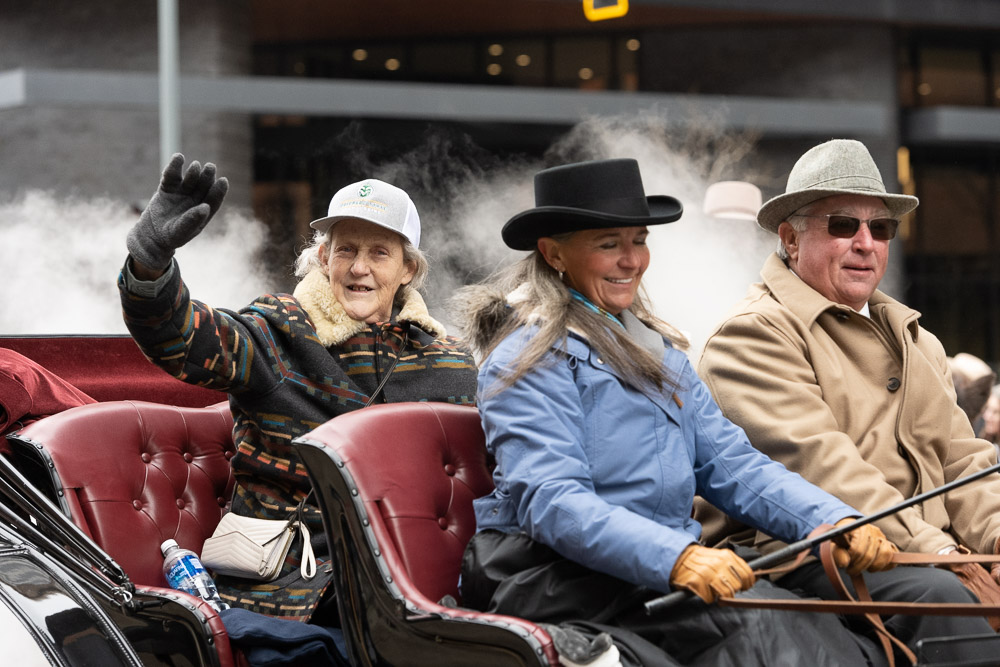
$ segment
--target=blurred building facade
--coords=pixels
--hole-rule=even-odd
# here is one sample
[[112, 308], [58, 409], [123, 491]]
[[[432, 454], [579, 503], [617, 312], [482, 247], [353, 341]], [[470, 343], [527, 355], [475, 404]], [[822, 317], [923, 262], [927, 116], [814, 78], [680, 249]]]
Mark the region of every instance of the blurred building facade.
[[[766, 198], [783, 190], [788, 167], [806, 148], [832, 137], [854, 137], [869, 145], [891, 189], [920, 195], [922, 204], [895, 244], [894, 294], [924, 313], [924, 324], [942, 338], [949, 353], [970, 352], [996, 365], [1000, 356], [1000, 4], [994, 0], [838, 0], [632, 0], [626, 17], [595, 23], [585, 21], [580, 0], [370, 0], [350, 3], [321, 0], [179, 0], [182, 148], [189, 156], [218, 162], [232, 181], [230, 202], [248, 207], [274, 227], [276, 242], [289, 247], [306, 232], [306, 222], [323, 211], [334, 186], [362, 176], [369, 166], [424, 147], [430, 131], [464, 138], [470, 154], [431, 156], [485, 169], [511, 156], [544, 156], [551, 143], [583, 118], [647, 112], [667, 115], [680, 133], [710, 121], [728, 131], [753, 134], [757, 149], [722, 176], [740, 178], [753, 173]], [[146, 201], [159, 171], [156, 3], [113, 0], [99, 2], [5, 0], [0, 23], [0, 196], [31, 187], [112, 196], [139, 203]]]

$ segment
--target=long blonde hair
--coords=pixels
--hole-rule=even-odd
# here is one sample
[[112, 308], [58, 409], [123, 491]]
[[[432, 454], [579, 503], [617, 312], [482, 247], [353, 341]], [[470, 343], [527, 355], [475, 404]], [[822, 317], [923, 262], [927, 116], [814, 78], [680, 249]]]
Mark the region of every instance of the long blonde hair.
[[[497, 272], [482, 283], [459, 289], [452, 301], [464, 339], [479, 359], [487, 357], [502, 340], [520, 327], [533, 326], [538, 328], [518, 358], [517, 365], [504, 375], [499, 391], [511, 385], [534, 368], [553, 347], [563, 347], [570, 331], [583, 332], [592, 348], [634, 388], [652, 386], [662, 391], [677, 389], [678, 378], [669, 376], [662, 366], [662, 359], [636, 343], [624, 329], [608, 325], [605, 316], [595, 312], [572, 297], [554, 269], [546, 263], [540, 252], [535, 250], [516, 263]], [[641, 287], [628, 311], [645, 324], [665, 337], [678, 349], [687, 349], [688, 341], [680, 331], [652, 314], [644, 291]]]

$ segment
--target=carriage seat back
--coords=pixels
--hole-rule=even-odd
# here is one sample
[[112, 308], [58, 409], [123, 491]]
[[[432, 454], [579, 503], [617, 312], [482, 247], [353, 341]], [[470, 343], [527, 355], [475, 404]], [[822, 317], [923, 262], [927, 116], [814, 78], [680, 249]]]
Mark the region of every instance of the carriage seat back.
[[464, 549], [476, 530], [473, 500], [492, 491], [493, 482], [486, 460], [487, 454], [477, 412], [474, 408], [421, 403], [386, 406], [379, 410], [367, 409], [352, 415], [352, 420], [333, 420], [328, 427], [342, 429], [336, 441], [337, 452], [350, 472], [379, 541], [389, 538], [396, 553], [386, 553], [386, 558], [395, 559], [421, 594], [429, 600], [436, 602], [448, 594], [460, 601], [457, 585]]
[[33, 423], [9, 437], [16, 463], [36, 485], [45, 486], [62, 510], [123, 568], [134, 584], [165, 587], [160, 546], [163, 540], [174, 538], [180, 546], [200, 553], [204, 540], [211, 535], [228, 504], [234, 483], [230, 461], [235, 452], [232, 436], [232, 418], [226, 402], [202, 408], [182, 407], [136, 401], [115, 401], [89, 404], [67, 410]]

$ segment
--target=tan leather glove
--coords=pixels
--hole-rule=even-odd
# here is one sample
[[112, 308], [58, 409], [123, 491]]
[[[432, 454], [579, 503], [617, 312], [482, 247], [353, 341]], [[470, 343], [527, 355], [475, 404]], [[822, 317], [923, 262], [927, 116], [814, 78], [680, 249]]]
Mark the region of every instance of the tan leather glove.
[[718, 597], [733, 596], [737, 592], [749, 589], [755, 583], [755, 576], [749, 565], [735, 553], [727, 549], [714, 549], [691, 543], [679, 556], [670, 575], [670, 582], [673, 587], [687, 590], [695, 594], [707, 603], [713, 603]]
[[[898, 552], [898, 548], [885, 537], [881, 530], [872, 524], [867, 524], [843, 535], [849, 546], [845, 549], [835, 543], [833, 549], [834, 560], [838, 567], [845, 569], [850, 574], [857, 574], [863, 571], [881, 571], [891, 569], [896, 565], [892, 562], [893, 555]], [[857, 519], [851, 518], [846, 518], [836, 522], [835, 527], [851, 523]]]

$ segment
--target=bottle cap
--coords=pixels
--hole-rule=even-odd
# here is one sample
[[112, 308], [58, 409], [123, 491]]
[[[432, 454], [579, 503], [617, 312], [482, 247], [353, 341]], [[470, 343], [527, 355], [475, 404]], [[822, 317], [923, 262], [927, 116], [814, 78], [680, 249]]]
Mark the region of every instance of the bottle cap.
[[177, 547], [178, 545], [176, 541], [172, 539], [167, 540], [163, 541], [160, 547], [162, 553], [165, 555], [168, 550], [173, 547]]

